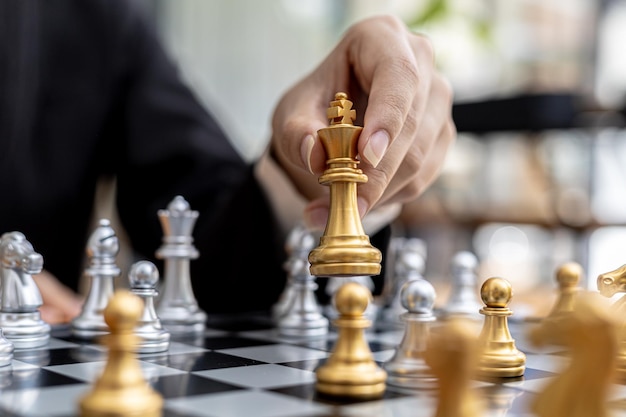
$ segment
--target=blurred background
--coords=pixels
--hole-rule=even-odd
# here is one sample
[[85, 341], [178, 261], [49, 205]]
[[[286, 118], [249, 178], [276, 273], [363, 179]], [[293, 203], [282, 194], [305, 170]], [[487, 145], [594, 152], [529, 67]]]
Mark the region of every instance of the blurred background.
[[425, 243], [427, 256], [425, 275], [436, 287], [443, 301], [450, 282], [450, 261], [457, 251], [470, 250], [480, 258], [479, 281], [495, 275], [508, 279], [514, 287], [513, 309], [527, 315], [544, 315], [556, 293], [555, 272], [560, 263], [578, 261], [586, 271], [580, 286], [595, 289], [597, 275], [626, 264], [626, 134], [624, 123], [626, 83], [626, 0], [233, 0], [140, 0], [156, 23], [165, 44], [201, 100], [218, 118], [246, 159], [258, 157], [268, 141], [271, 112], [282, 93], [323, 59], [350, 24], [370, 15], [384, 13], [397, 15], [411, 28], [432, 38], [439, 68], [450, 79], [455, 91], [454, 117], [460, 135], [437, 182], [422, 198], [405, 207], [393, 228], [398, 236], [421, 238]]

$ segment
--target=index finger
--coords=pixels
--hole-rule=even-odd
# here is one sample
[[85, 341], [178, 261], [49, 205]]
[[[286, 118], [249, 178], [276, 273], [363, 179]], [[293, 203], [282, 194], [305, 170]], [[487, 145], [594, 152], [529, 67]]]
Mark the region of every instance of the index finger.
[[366, 73], [360, 74], [361, 82], [369, 88], [368, 104], [364, 114], [364, 127], [358, 146], [360, 157], [375, 168], [384, 156], [391, 142], [398, 138], [410, 112], [419, 126], [425, 107], [432, 76], [432, 69], [434, 53], [432, 45], [428, 39], [411, 33], [402, 27], [402, 42], [397, 42], [395, 48], [389, 49], [387, 37], [378, 37], [356, 59], [367, 59], [367, 50], [383, 51], [372, 66], [361, 66]]

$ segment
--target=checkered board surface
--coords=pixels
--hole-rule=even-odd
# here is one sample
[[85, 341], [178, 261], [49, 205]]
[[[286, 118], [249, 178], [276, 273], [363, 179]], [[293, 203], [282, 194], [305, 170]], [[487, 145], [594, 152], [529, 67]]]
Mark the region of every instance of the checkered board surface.
[[[235, 321], [210, 327], [200, 338], [173, 340], [168, 353], [139, 355], [138, 359], [147, 380], [164, 398], [163, 417], [329, 417], [333, 416], [410, 417], [433, 416], [437, 402], [435, 391], [402, 392], [389, 386], [382, 399], [363, 401], [340, 400], [322, 397], [315, 392], [315, 369], [330, 356], [336, 335], [333, 331], [321, 339], [296, 339], [283, 337], [265, 320]], [[106, 351], [98, 345], [82, 343], [69, 337], [68, 329], [57, 329], [47, 348], [16, 351], [12, 365], [0, 371], [0, 416], [78, 417], [78, 400], [91, 389], [91, 385], [100, 374], [106, 361]], [[566, 356], [557, 349], [536, 349], [527, 344], [524, 335], [527, 324], [510, 323], [511, 332], [519, 349], [527, 354], [527, 368], [524, 377], [489, 381], [473, 381], [476, 390], [489, 404], [484, 416], [530, 417], [529, 404], [549, 381], [567, 364]], [[382, 331], [369, 330], [366, 335], [375, 360], [381, 364], [390, 359], [402, 336], [402, 330]], [[610, 403], [626, 400], [626, 386], [616, 385], [610, 399]], [[626, 416], [626, 411], [616, 408], [614, 416]]]

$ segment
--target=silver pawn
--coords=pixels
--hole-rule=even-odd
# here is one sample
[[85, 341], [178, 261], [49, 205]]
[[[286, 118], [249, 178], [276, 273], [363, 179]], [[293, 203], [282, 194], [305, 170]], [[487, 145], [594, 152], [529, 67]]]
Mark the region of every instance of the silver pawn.
[[478, 259], [475, 254], [469, 251], [461, 251], [456, 253], [451, 262], [451, 269], [452, 283], [449, 297], [443, 309], [443, 315], [448, 316], [464, 316], [478, 320], [481, 318], [479, 312], [483, 305], [479, 297], [479, 292], [477, 278]]
[[324, 317], [318, 304], [315, 294], [317, 287], [314, 276], [310, 275], [310, 264], [308, 260], [308, 254], [315, 245], [315, 239], [312, 234], [303, 228], [296, 228], [288, 240], [288, 245], [291, 249], [291, 255], [285, 266], [288, 273], [288, 281], [290, 288], [286, 289], [286, 304], [283, 311], [279, 310], [280, 314], [277, 319], [277, 326], [280, 334], [288, 336], [303, 337], [322, 336], [328, 333], [329, 323], [328, 319]]
[[397, 328], [403, 328], [404, 324], [400, 318], [406, 310], [401, 301], [401, 289], [406, 282], [417, 279], [424, 279], [424, 274], [426, 267], [426, 247], [424, 241], [418, 238], [402, 238], [396, 245], [394, 260], [392, 267], [393, 272], [390, 280], [388, 281], [391, 288], [388, 304], [383, 308], [381, 316], [381, 325]]
[[189, 203], [181, 196], [176, 196], [168, 205], [167, 209], [158, 211], [158, 216], [164, 233], [162, 246], [156, 251], [156, 258], [164, 260], [163, 288], [161, 296], [157, 304], [156, 311], [164, 326], [173, 334], [182, 335], [187, 334], [202, 333], [206, 326], [207, 314], [199, 308], [193, 292], [189, 267], [190, 260], [198, 258], [199, 254], [193, 243], [192, 231], [199, 213], [190, 209]]
[[401, 319], [404, 323], [405, 329], [402, 339], [393, 356], [382, 365], [388, 374], [388, 385], [409, 389], [434, 388], [436, 379], [424, 359], [424, 354], [429, 336], [431, 323], [436, 320], [433, 311], [436, 294], [433, 286], [427, 281], [423, 279], [415, 279], [407, 282], [403, 285], [400, 292], [402, 305], [407, 311], [401, 315]]
[[[303, 224], [297, 224], [290, 232], [287, 237], [285, 244], [285, 250], [287, 255], [287, 259], [283, 266], [287, 274], [287, 279], [284, 290], [279, 297], [278, 301], [273, 305], [271, 311], [272, 317], [277, 323], [280, 318], [288, 309], [293, 302], [293, 297], [296, 295], [293, 287], [294, 281], [292, 274], [294, 260], [299, 260], [301, 257], [301, 251], [307, 251], [307, 255], [314, 245], [313, 238], [308, 237], [312, 235]], [[307, 248], [310, 243], [311, 247]]]
[[91, 284], [80, 314], [71, 323], [72, 334], [79, 339], [92, 340], [102, 335], [109, 333], [109, 329], [104, 319], [104, 311], [114, 291], [114, 279], [120, 275], [121, 271], [115, 261], [120, 249], [118, 238], [108, 219], [100, 219], [97, 226], [88, 239], [86, 250], [89, 264], [83, 273]]
[[0, 239], [0, 292], [0, 327], [3, 331], [6, 339], [17, 349], [28, 349], [43, 346], [49, 342], [51, 326], [41, 319], [39, 308], [43, 303], [41, 294], [32, 276], [41, 272], [43, 268], [43, 258], [39, 253], [35, 252], [32, 245], [21, 232], [9, 232], [3, 234]]
[[135, 329], [135, 334], [139, 336], [140, 340], [136, 349], [136, 353], [154, 353], [168, 351], [170, 343], [170, 333], [163, 327], [155, 309], [154, 300], [158, 293], [156, 287], [159, 280], [159, 271], [153, 263], [148, 261], [139, 261], [132, 265], [129, 272], [130, 291], [144, 300], [144, 309], [141, 317]]

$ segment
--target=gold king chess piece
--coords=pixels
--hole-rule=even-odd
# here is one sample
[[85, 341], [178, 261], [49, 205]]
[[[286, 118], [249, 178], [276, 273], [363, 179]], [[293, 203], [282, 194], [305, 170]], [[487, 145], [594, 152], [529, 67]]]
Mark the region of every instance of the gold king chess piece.
[[330, 186], [330, 210], [326, 227], [318, 247], [309, 253], [310, 271], [312, 275], [325, 277], [344, 276], [378, 275], [381, 269], [382, 253], [371, 245], [369, 238], [364, 232], [357, 205], [357, 184], [367, 182], [367, 176], [358, 168], [357, 151], [357, 143], [362, 127], [352, 125], [357, 113], [345, 93], [337, 92], [327, 111], [327, 115], [330, 120], [330, 126], [319, 130], [318, 134], [326, 151], [327, 157], [327, 168], [319, 178], [319, 183]]

